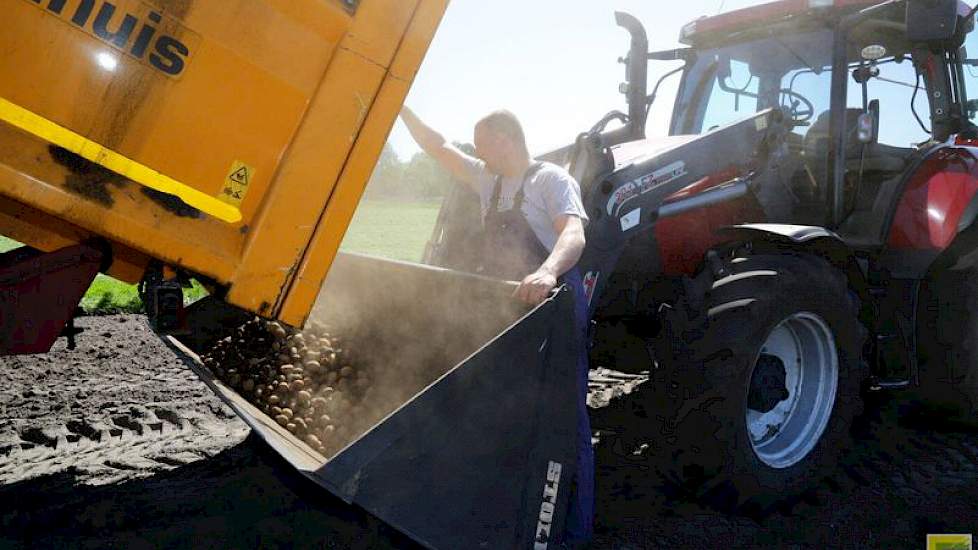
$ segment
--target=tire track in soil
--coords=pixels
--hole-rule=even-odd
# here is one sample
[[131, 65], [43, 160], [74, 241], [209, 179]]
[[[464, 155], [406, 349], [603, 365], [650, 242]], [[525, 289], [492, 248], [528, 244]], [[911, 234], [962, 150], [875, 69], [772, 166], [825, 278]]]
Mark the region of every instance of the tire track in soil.
[[271, 451], [220, 401], [148, 327], [143, 317], [128, 315], [78, 319], [84, 329], [75, 351], [66, 351], [61, 340], [49, 354], [0, 358], [7, 384], [0, 386], [0, 548], [69, 547], [86, 548], [129, 547], [205, 548], [256, 547], [391, 548], [411, 547], [400, 535], [310, 483]]
[[47, 354], [0, 358], [7, 384], [0, 387], [0, 403], [4, 403], [0, 420], [0, 486], [71, 470], [77, 483], [93, 485], [117, 483], [130, 479], [153, 475], [215, 454], [242, 441], [249, 430], [211, 394], [149, 328], [143, 317], [124, 316], [84, 317], [77, 323], [86, 330], [79, 336], [77, 350], [67, 351], [63, 339]]
[[129, 415], [113, 415], [111, 424], [74, 420], [52, 429], [29, 428], [20, 434], [23, 442], [0, 450], [0, 456], [7, 454], [0, 468], [0, 484], [8, 484], [70, 468], [84, 475], [84, 481], [90, 484], [116, 483], [129, 478], [152, 474], [186, 464], [217, 453], [232, 443], [240, 442], [247, 434], [247, 430], [240, 427], [218, 424], [207, 429], [198, 427], [169, 410], [158, 409], [165, 421], [143, 423]]

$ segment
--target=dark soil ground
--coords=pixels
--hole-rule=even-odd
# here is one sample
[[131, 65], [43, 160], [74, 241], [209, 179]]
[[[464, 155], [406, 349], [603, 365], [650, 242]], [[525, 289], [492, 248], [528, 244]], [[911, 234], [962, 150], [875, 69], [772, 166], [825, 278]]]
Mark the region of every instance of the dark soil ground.
[[[0, 389], [0, 548], [245, 548], [258, 547], [393, 548], [410, 544], [367, 516], [307, 482], [253, 436], [148, 327], [140, 316], [83, 317], [77, 350], [66, 351], [62, 340], [49, 354], [0, 359], [6, 382]], [[668, 498], [650, 471], [649, 465], [602, 442], [597, 445], [597, 512], [595, 548], [924, 548], [926, 533], [978, 533], [978, 433], [906, 413], [896, 400], [886, 400], [859, 420], [856, 444], [840, 472], [795, 501], [753, 516], [722, 514], [684, 499]], [[636, 379], [604, 371], [595, 372], [590, 401], [597, 406], [626, 392]], [[592, 411], [596, 425], [602, 423], [600, 408]]]

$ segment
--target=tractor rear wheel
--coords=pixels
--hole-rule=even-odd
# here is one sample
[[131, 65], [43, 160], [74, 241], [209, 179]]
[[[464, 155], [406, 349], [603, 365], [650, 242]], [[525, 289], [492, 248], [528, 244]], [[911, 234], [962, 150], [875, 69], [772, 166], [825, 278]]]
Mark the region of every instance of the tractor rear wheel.
[[858, 319], [859, 302], [848, 288], [844, 274], [819, 257], [800, 253], [780, 253], [763, 255], [742, 255], [723, 261], [723, 270], [706, 296], [691, 300], [702, 305], [683, 326], [668, 330], [674, 342], [671, 359], [662, 362], [655, 389], [658, 410], [669, 409], [666, 433], [672, 436], [671, 452], [660, 465], [669, 484], [723, 509], [733, 510], [750, 501], [762, 505], [802, 491], [831, 470], [849, 443], [851, 422], [862, 411], [861, 388], [869, 373], [861, 353], [866, 332]]

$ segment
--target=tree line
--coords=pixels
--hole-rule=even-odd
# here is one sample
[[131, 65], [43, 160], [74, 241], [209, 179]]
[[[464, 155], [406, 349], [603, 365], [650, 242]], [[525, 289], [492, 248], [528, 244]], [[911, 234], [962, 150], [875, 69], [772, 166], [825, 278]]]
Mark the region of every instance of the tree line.
[[[372, 175], [365, 190], [365, 198], [369, 200], [437, 200], [445, 196], [452, 183], [452, 177], [433, 158], [423, 152], [417, 152], [407, 161], [401, 160], [389, 144], [385, 144]], [[468, 144], [454, 144], [469, 154], [474, 154], [474, 147]]]

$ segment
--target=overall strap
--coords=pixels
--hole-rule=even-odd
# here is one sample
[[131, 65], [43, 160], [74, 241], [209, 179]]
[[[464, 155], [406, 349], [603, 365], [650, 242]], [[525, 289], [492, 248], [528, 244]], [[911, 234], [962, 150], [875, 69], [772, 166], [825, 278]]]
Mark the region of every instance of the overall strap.
[[[545, 164], [540, 161], [536, 161], [529, 166], [524, 174], [521, 184], [514, 197], [512, 209], [518, 211], [521, 207], [525, 197], [524, 189], [526, 182], [532, 178]], [[495, 175], [495, 184], [492, 196], [490, 200], [489, 207], [487, 215], [498, 212], [499, 201], [501, 193], [501, 189], [502, 175]]]
[[536, 161], [529, 166], [524, 176], [519, 189], [514, 197], [513, 205], [513, 209], [519, 211], [521, 209], [525, 194], [525, 185], [539, 170], [543, 168], [544, 163], [540, 161]]
[[501, 190], [502, 175], [496, 175], [494, 179], [495, 183], [493, 192], [486, 215], [487, 218], [489, 215], [498, 213], [498, 209]]

